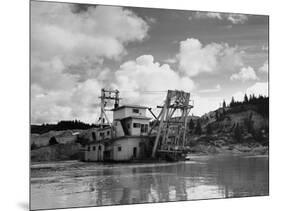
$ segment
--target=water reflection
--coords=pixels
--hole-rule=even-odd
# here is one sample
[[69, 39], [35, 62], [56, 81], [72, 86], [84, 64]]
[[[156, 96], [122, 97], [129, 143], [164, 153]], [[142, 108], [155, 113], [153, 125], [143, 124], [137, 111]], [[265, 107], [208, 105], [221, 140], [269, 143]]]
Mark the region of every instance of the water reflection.
[[118, 204], [124, 204], [186, 200], [216, 198], [220, 198], [263, 195], [268, 195], [268, 157], [249, 157], [237, 156], [227, 157], [219, 156], [215, 157], [198, 158], [197, 162], [185, 162], [162, 164], [130, 164], [106, 165], [90, 163], [74, 163], [62, 168], [36, 168], [32, 169], [32, 184], [31, 188], [32, 200], [32, 209], [43, 208], [57, 208], [87, 206], [96, 206]]

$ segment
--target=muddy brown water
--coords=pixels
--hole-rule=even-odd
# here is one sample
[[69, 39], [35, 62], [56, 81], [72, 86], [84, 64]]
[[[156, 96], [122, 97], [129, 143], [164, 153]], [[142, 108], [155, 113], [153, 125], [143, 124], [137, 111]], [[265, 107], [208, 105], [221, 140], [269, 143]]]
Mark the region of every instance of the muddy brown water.
[[155, 202], [163, 202], [183, 200], [211, 199], [220, 198], [251, 196], [261, 196], [269, 194], [269, 187], [268, 156], [231, 155], [233, 156], [205, 156], [195, 157], [190, 161], [170, 163], [128, 164], [116, 164], [86, 163], [75, 161], [40, 163], [31, 164], [31, 209], [44, 209], [74, 207], [112, 205]]

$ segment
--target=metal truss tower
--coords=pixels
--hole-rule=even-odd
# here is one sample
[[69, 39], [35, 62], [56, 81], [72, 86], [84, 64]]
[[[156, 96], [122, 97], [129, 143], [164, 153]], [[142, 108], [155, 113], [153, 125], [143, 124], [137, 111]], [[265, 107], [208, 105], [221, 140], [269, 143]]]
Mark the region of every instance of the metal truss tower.
[[107, 109], [108, 103], [110, 101], [114, 101], [114, 108], [117, 108], [119, 105], [120, 98], [119, 96], [119, 92], [116, 88], [116, 90], [107, 89], [103, 88], [101, 90], [101, 96], [99, 97], [101, 100], [101, 108], [99, 120], [101, 127], [102, 127], [105, 125], [111, 125], [110, 121], [106, 113], [106, 111], [109, 111], [113, 109]]
[[[187, 121], [188, 115], [190, 111], [193, 107], [190, 103], [190, 93], [182, 91], [174, 90], [168, 90], [167, 96], [165, 102], [163, 106], [157, 106], [158, 108], [162, 108], [157, 119], [159, 124], [156, 138], [154, 144], [152, 155], [153, 159], [156, 155], [156, 152], [168, 152], [166, 153], [172, 152], [176, 153], [183, 149], [187, 141]], [[180, 111], [180, 116], [175, 117], [174, 115], [176, 111]], [[153, 124], [152, 128], [156, 126]]]

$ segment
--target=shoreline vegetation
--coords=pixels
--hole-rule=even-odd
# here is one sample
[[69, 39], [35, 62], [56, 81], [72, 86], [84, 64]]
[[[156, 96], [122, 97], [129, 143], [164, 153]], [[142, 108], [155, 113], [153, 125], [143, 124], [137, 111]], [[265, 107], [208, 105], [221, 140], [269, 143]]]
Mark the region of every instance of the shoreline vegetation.
[[[245, 94], [244, 101], [238, 102], [232, 99], [228, 106], [223, 100], [222, 107], [208, 113], [200, 117], [191, 115], [188, 124], [188, 146], [186, 151], [187, 156], [192, 155], [201, 156], [199, 155], [231, 154], [241, 154], [245, 153], [253, 155], [268, 155], [269, 151], [269, 97], [249, 95], [249, 97]], [[79, 142], [81, 134], [85, 133], [90, 127], [96, 127], [96, 125], [86, 124], [76, 120], [74, 121], [62, 121], [57, 124], [31, 125], [31, 162], [57, 161], [70, 160], [79, 160], [82, 155]]]

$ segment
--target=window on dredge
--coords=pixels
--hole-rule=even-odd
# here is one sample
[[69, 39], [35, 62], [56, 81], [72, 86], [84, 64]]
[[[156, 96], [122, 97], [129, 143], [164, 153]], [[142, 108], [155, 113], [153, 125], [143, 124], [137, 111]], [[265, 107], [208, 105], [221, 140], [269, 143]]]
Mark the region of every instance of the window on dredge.
[[122, 149], [122, 147], [120, 146], [118, 146], [118, 151], [121, 151]]
[[139, 109], [133, 108], [132, 112], [133, 110], [133, 113], [139, 113]]
[[148, 125], [146, 124], [141, 124], [141, 132], [144, 133], [148, 132]]
[[92, 150], [95, 151], [96, 150], [96, 146], [93, 146]]
[[133, 127], [136, 128], [140, 128], [140, 125], [142, 124], [138, 123], [133, 123]]
[[142, 133], [145, 132], [144, 129], [144, 124], [141, 124], [141, 131]]
[[148, 124], [145, 124], [145, 129], [144, 127], [145, 132], [148, 132]]

